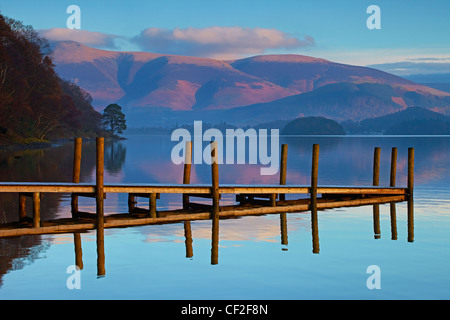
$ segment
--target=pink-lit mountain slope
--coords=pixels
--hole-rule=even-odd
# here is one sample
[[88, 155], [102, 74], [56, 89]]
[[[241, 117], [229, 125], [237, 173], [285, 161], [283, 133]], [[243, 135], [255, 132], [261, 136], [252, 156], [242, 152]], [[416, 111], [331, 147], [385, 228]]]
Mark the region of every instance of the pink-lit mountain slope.
[[[231, 109], [237, 107], [266, 103], [312, 91], [330, 84], [346, 82], [359, 83], [372, 83], [388, 85], [396, 89], [391, 92], [414, 92], [424, 96], [441, 97], [450, 96], [450, 94], [430, 88], [396, 76], [374, 69], [335, 63], [326, 60], [299, 55], [267, 55], [229, 61], [141, 52], [129, 52], [107, 51], [91, 48], [75, 42], [66, 41], [54, 43], [53, 61], [60, 77], [74, 81], [93, 96], [95, 108], [101, 110], [109, 103], [117, 102], [130, 111], [135, 110], [139, 112], [152, 106], [159, 109], [176, 111], [191, 110], [198, 111]], [[388, 97], [398, 108], [406, 108], [409, 102], [404, 100], [402, 95]], [[294, 112], [293, 117], [302, 112]]]

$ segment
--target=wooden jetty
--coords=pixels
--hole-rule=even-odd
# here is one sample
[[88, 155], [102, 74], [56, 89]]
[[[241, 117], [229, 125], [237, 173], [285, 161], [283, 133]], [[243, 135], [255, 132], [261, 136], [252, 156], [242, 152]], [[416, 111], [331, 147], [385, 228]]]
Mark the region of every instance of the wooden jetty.
[[[104, 274], [104, 233], [104, 228], [113, 228], [185, 222], [185, 230], [189, 221], [198, 220], [212, 220], [212, 238], [213, 248], [217, 247], [219, 232], [219, 219], [232, 218], [251, 215], [280, 214], [310, 211], [313, 239], [318, 237], [318, 211], [327, 209], [351, 206], [374, 205], [374, 232], [379, 235], [378, 204], [408, 201], [408, 220], [409, 240], [413, 239], [413, 209], [412, 204], [414, 180], [414, 148], [409, 148], [408, 155], [407, 187], [396, 187], [396, 176], [397, 148], [392, 148], [390, 179], [390, 186], [379, 186], [380, 156], [380, 148], [374, 149], [373, 186], [326, 186], [318, 184], [319, 152], [319, 145], [313, 145], [311, 175], [311, 185], [286, 184], [287, 155], [288, 145], [282, 145], [280, 167], [280, 183], [276, 185], [244, 185], [219, 183], [219, 167], [216, 160], [217, 142], [211, 142], [212, 157], [211, 172], [211, 184], [190, 184], [192, 145], [189, 141], [186, 147], [183, 184], [146, 183], [142, 184], [104, 184], [104, 139], [100, 137], [96, 140], [96, 183], [80, 183], [81, 154], [82, 142], [81, 138], [75, 139], [74, 148], [73, 182], [61, 183], [0, 182], [0, 193], [17, 193], [19, 197], [19, 213], [17, 222], [0, 225], [0, 237], [61, 233], [76, 233], [95, 229], [97, 233], [97, 245], [99, 264], [99, 275]], [[41, 221], [40, 214], [40, 197], [48, 193], [71, 193], [71, 203], [72, 217]], [[104, 211], [104, 199], [111, 193], [128, 193], [129, 213], [110, 213], [106, 215]], [[182, 194], [179, 210], [158, 210], [157, 202], [161, 194]], [[91, 213], [78, 212], [78, 197], [93, 197], [96, 202], [96, 212]], [[33, 215], [31, 223], [26, 217], [25, 197], [32, 197]], [[236, 198], [236, 205], [220, 205], [220, 198], [226, 194], [233, 194]], [[148, 209], [136, 208], [136, 197], [148, 198]], [[211, 205], [196, 203], [192, 198], [204, 198], [211, 199]], [[297, 199], [287, 199], [286, 195], [306, 195], [310, 196]], [[315, 248], [313, 243], [313, 252], [318, 252], [318, 242]], [[391, 211], [391, 216], [395, 214], [395, 205]], [[214, 256], [211, 263], [218, 259]]]

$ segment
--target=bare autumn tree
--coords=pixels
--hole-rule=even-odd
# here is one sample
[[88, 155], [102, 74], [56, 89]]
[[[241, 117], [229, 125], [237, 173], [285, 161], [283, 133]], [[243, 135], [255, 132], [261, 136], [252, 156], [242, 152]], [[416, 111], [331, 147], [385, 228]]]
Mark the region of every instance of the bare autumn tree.
[[62, 81], [55, 72], [51, 57], [51, 49], [47, 41], [43, 38], [30, 26], [25, 26], [21, 22], [4, 16], [0, 14], [0, 133], [14, 140], [20, 141], [35, 140], [43, 140], [55, 137], [73, 136], [82, 126], [83, 118], [92, 117], [99, 119], [99, 114], [90, 106], [89, 112], [81, 112], [74, 97], [76, 90], [62, 91]]

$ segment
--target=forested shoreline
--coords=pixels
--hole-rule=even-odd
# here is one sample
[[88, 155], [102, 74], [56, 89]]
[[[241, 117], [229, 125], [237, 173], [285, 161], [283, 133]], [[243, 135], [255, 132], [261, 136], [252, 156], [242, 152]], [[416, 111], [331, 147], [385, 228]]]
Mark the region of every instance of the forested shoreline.
[[101, 114], [93, 109], [91, 95], [72, 82], [62, 79], [56, 74], [52, 60], [52, 51], [46, 39], [42, 38], [31, 26], [25, 26], [20, 22], [0, 14], [0, 145], [4, 146], [21, 144], [26, 145], [43, 145], [54, 140], [69, 139], [76, 136], [93, 137], [102, 132], [101, 125]]

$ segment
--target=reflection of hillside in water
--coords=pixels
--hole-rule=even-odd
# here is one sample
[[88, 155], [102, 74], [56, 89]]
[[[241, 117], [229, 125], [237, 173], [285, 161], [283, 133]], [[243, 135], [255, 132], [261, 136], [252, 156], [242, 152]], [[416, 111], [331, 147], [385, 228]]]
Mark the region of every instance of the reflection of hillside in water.
[[[415, 171], [416, 185], [429, 183], [444, 182], [450, 177], [450, 137], [385, 137], [381, 136], [371, 137], [311, 137], [307, 136], [297, 137], [289, 137], [280, 137], [280, 144], [284, 143], [289, 145], [287, 168], [287, 184], [302, 184], [306, 185], [310, 183], [311, 154], [311, 146], [315, 143], [320, 144], [319, 184], [326, 185], [372, 185], [373, 155], [374, 147], [381, 147], [380, 168], [380, 185], [389, 186], [391, 147], [398, 147], [397, 174], [397, 186], [406, 185], [407, 153], [408, 147], [415, 147]], [[167, 182], [182, 183], [183, 165], [173, 165], [170, 158], [171, 149], [176, 143], [170, 141], [170, 136], [151, 136], [146, 139], [139, 137], [131, 137], [127, 144], [127, 156], [133, 164], [127, 161], [126, 178], [126, 183], [139, 182]], [[220, 184], [230, 183], [249, 184], [253, 183], [272, 184], [278, 184], [278, 175], [268, 176], [260, 176], [260, 168], [264, 165], [234, 164], [222, 164], [219, 168]], [[191, 179], [192, 183], [210, 183], [211, 176], [209, 164], [193, 164]]]

